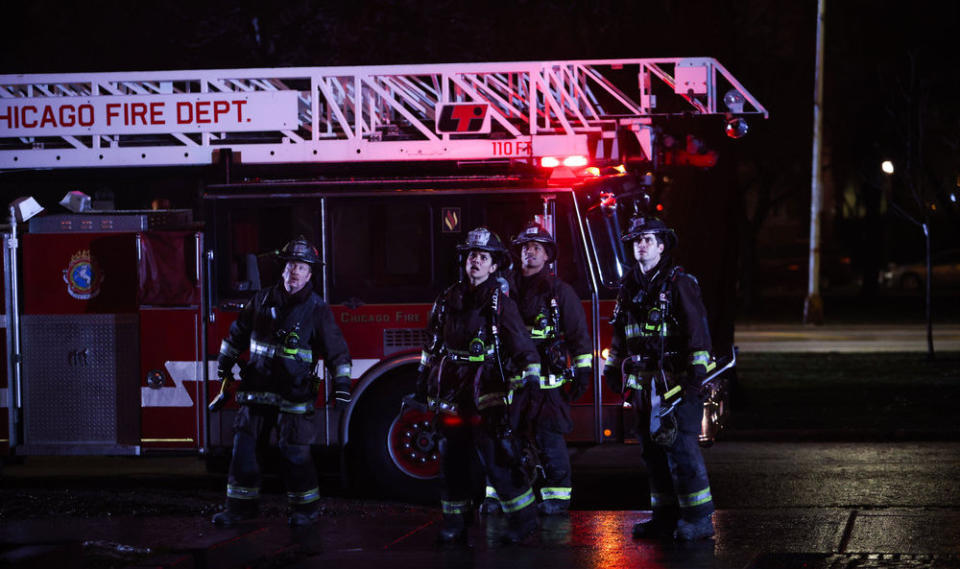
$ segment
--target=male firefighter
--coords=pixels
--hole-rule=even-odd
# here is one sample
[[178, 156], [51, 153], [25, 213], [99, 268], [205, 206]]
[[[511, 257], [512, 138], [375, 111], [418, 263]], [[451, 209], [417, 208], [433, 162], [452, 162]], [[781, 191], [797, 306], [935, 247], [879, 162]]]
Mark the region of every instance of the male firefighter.
[[320, 263], [317, 250], [305, 237], [301, 236], [286, 244], [276, 255], [285, 263], [281, 282], [258, 292], [241, 312], [222, 343], [218, 363], [218, 376], [224, 383], [233, 381], [232, 369], [243, 351], [249, 349], [249, 362], [243, 367], [236, 398], [240, 408], [234, 423], [235, 434], [227, 488], [226, 508], [212, 517], [213, 524], [228, 526], [257, 516], [261, 478], [257, 454], [268, 444], [271, 432], [275, 427], [278, 446], [283, 459], [281, 471], [290, 507], [288, 522], [291, 526], [307, 526], [318, 520], [318, 481], [310, 450], [315, 434], [312, 417], [319, 386], [319, 366], [321, 358], [333, 376], [335, 406], [343, 410], [350, 402], [351, 361], [347, 346], [328, 305], [314, 292], [311, 283], [312, 270]]
[[[572, 430], [573, 424], [570, 415], [570, 403], [583, 395], [590, 386], [592, 375], [592, 356], [591, 339], [580, 300], [570, 285], [550, 274], [548, 266], [556, 259], [557, 247], [553, 236], [540, 225], [532, 221], [511, 242], [512, 246], [519, 249], [520, 271], [510, 295], [516, 302], [531, 339], [537, 347], [541, 361], [540, 390], [514, 393], [510, 408], [514, 431], [528, 433], [536, 442], [545, 479], [539, 489], [541, 500], [537, 507], [542, 515], [560, 515], [568, 513], [571, 496], [571, 467], [564, 434]], [[483, 506], [484, 513], [494, 513], [501, 510], [494, 487], [488, 485]], [[568, 371], [567, 353], [571, 356], [572, 372]], [[562, 386], [571, 381], [569, 394]]]
[[656, 217], [636, 216], [621, 239], [631, 247], [637, 264], [622, 280], [612, 319], [613, 340], [603, 373], [615, 391], [626, 392], [625, 397], [640, 414], [642, 454], [648, 468], [652, 518], [633, 527], [634, 538], [673, 538], [682, 541], [693, 541], [715, 535], [711, 516], [714, 508], [705, 466], [698, 443], [703, 401], [699, 393], [702, 381], [714, 366], [709, 353], [711, 344], [706, 315], [697, 279], [672, 262], [670, 253], [678, 242], [675, 232]]
[[467, 527], [473, 518], [471, 503], [471, 457], [478, 455], [485, 474], [501, 498], [509, 523], [502, 540], [508, 543], [517, 543], [527, 538], [538, 526], [535, 499], [527, 477], [521, 469], [507, 414], [507, 385], [502, 370], [509, 359], [521, 373], [527, 389], [539, 389], [540, 364], [536, 349], [529, 339], [514, 302], [502, 292], [494, 276], [508, 255], [498, 236], [483, 226], [469, 232], [465, 241], [458, 246], [466, 278], [448, 288], [435, 302], [428, 327], [429, 336], [422, 355], [417, 398], [425, 401], [440, 413], [441, 457], [444, 485], [441, 495], [443, 522], [438, 538], [441, 543], [465, 542]]

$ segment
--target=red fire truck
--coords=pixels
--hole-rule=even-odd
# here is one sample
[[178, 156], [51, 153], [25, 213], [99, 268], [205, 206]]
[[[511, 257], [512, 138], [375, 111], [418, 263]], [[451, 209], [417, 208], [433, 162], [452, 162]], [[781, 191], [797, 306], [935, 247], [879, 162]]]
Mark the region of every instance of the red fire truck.
[[[594, 386], [574, 408], [570, 443], [594, 444], [634, 437], [620, 397], [602, 384], [599, 372], [610, 337], [609, 317], [617, 280], [630, 264], [617, 236], [629, 215], [653, 209], [681, 230], [681, 258], [702, 282], [719, 355], [732, 348], [732, 317], [724, 297], [733, 297], [733, 228], [722, 220], [730, 191], [693, 189], [717, 155], [668, 141], [684, 139], [672, 127], [702, 119], [735, 138], [745, 133], [747, 115], [767, 116], [766, 110], [720, 63], [707, 57], [615, 60], [0, 76], [0, 183], [19, 194], [72, 190], [80, 186], [110, 187], [119, 203], [148, 185], [155, 197], [187, 203], [183, 209], [120, 209], [74, 192], [63, 199], [71, 213], [47, 201], [40, 216], [29, 199], [12, 203], [4, 250], [6, 373], [0, 384], [0, 438], [6, 455], [196, 453], [213, 458], [229, 450], [235, 404], [210, 414], [206, 403], [220, 391], [214, 368], [220, 340], [253, 292], [278, 280], [280, 268], [271, 253], [300, 233], [320, 244], [323, 263], [314, 284], [331, 306], [353, 356], [354, 399], [342, 414], [328, 405], [329, 381], [317, 400], [318, 449], [342, 449], [347, 470], [398, 496], [424, 493], [439, 471], [430, 417], [401, 407], [401, 397], [411, 391], [431, 303], [438, 293], [459, 277], [454, 246], [475, 226], [487, 225], [506, 239], [535, 217], [553, 231], [561, 251], [553, 269], [579, 293], [595, 342]], [[131, 172], [150, 172], [150, 182], [131, 181]], [[705, 420], [704, 440], [712, 440], [715, 422]]]

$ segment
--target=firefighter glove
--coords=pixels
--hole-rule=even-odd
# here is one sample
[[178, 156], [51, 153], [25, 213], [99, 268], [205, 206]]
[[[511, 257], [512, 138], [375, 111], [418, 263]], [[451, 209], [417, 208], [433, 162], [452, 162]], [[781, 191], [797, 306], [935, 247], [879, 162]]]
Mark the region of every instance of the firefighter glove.
[[700, 365], [693, 365], [690, 376], [691, 380], [691, 385], [689, 385], [687, 391], [689, 395], [701, 398], [705, 395], [707, 388], [702, 385], [708, 374], [705, 367]]
[[337, 410], [342, 410], [347, 408], [351, 401], [351, 390], [350, 379], [345, 376], [339, 376], [334, 379], [334, 405]]
[[620, 368], [616, 366], [608, 366], [610, 365], [604, 367], [603, 375], [606, 379], [611, 390], [617, 393], [623, 393], [623, 381], [622, 372]]
[[318, 375], [310, 374], [308, 378], [310, 385], [311, 391], [314, 396], [318, 395], [321, 389], [322, 384], [322, 380]]
[[227, 382], [233, 381], [235, 379], [233, 374], [232, 369], [236, 362], [234, 359], [221, 355], [218, 359], [218, 363], [217, 376], [219, 380]]
[[575, 369], [573, 381], [570, 391], [570, 397], [571, 403], [582, 397], [588, 389], [590, 385], [592, 377], [592, 367], [581, 367]]

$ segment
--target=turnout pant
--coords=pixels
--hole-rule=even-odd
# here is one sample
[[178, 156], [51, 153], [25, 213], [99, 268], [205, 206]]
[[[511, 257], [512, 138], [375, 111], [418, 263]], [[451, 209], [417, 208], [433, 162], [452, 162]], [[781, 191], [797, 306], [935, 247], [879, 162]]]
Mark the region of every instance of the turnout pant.
[[[642, 454], [649, 473], [650, 499], [654, 517], [680, 518], [686, 521], [696, 521], [713, 513], [714, 507], [705, 465], [698, 441], [698, 436], [703, 403], [696, 399], [690, 399], [680, 404], [676, 410], [678, 422], [678, 434], [670, 446], [663, 446], [652, 441], [648, 430], [643, 430], [642, 443]], [[641, 426], [650, 424], [648, 414], [641, 410]]]
[[569, 504], [571, 497], [571, 471], [569, 455], [565, 438], [563, 434], [549, 428], [536, 428], [535, 433], [535, 438], [540, 451], [544, 475], [544, 480], [540, 489], [541, 499], [546, 500], [561, 500]]
[[269, 444], [271, 430], [277, 429], [277, 444], [282, 458], [281, 475], [290, 504], [295, 510], [310, 511], [315, 508], [319, 495], [317, 476], [310, 449], [315, 433], [311, 417], [303, 414], [283, 413], [273, 406], [246, 405], [241, 407], [234, 423], [233, 453], [229, 471], [227, 493], [228, 503], [236, 501], [251, 503], [259, 498], [261, 479], [260, 461], [264, 450]]
[[526, 477], [515, 463], [503, 439], [497, 436], [498, 419], [495, 414], [503, 411], [501, 407], [482, 412], [478, 415], [449, 417], [441, 421], [441, 455], [444, 484], [441, 499], [444, 515], [466, 515], [470, 510], [473, 478], [470, 471], [474, 456], [478, 456], [484, 474], [499, 496], [505, 513], [514, 515], [534, 503], [534, 497]]

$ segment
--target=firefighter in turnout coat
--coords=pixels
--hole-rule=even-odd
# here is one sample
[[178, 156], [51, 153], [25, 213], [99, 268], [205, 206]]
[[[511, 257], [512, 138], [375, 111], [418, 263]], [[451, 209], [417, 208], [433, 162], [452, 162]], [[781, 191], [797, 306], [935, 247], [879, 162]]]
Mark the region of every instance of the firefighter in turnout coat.
[[229, 471], [225, 510], [212, 517], [215, 524], [229, 526], [257, 516], [261, 477], [258, 455], [269, 442], [271, 431], [276, 428], [278, 446], [283, 460], [281, 471], [290, 507], [290, 526], [310, 525], [318, 518], [319, 487], [311, 452], [315, 431], [312, 415], [319, 388], [319, 365], [321, 359], [334, 379], [334, 405], [341, 410], [350, 403], [351, 361], [347, 346], [328, 305], [314, 292], [311, 284], [312, 268], [320, 264], [317, 249], [302, 236], [285, 245], [277, 254], [285, 264], [281, 282], [258, 292], [244, 308], [223, 341], [218, 361], [218, 376], [226, 383], [233, 381], [232, 369], [242, 352], [249, 350], [249, 360], [242, 369], [236, 400], [241, 405], [234, 424], [233, 453]]
[[501, 496], [509, 524], [501, 540], [510, 543], [522, 541], [538, 527], [534, 496], [528, 479], [520, 467], [507, 413], [507, 385], [502, 371], [507, 359], [523, 372], [522, 377], [535, 389], [539, 388], [540, 362], [535, 348], [529, 339], [515, 304], [501, 289], [495, 276], [499, 265], [506, 260], [506, 252], [498, 236], [483, 226], [469, 232], [465, 242], [458, 246], [466, 278], [446, 290], [435, 302], [428, 327], [429, 338], [422, 355], [417, 397], [439, 413], [440, 448], [444, 483], [442, 495], [443, 522], [438, 539], [442, 543], [466, 541], [466, 527], [473, 520], [471, 470], [472, 458], [478, 455], [485, 475]]
[[614, 337], [603, 373], [614, 391], [623, 392], [625, 397], [640, 414], [642, 451], [649, 473], [652, 519], [635, 525], [632, 532], [635, 538], [668, 537], [688, 541], [710, 537], [714, 532], [711, 516], [714, 509], [708, 478], [698, 441], [703, 404], [700, 388], [701, 382], [715, 365], [709, 354], [711, 344], [706, 312], [697, 280], [672, 263], [670, 253], [677, 242], [676, 234], [657, 218], [639, 216], [633, 218], [622, 240], [631, 247], [637, 264], [622, 280], [612, 320]]
[[[510, 243], [519, 250], [520, 272], [512, 286], [511, 296], [516, 302], [531, 340], [537, 346], [541, 361], [540, 389], [536, 391], [516, 389], [519, 385], [512, 386], [510, 411], [514, 430], [528, 435], [536, 442], [544, 479], [539, 489], [541, 501], [538, 507], [540, 513], [549, 515], [564, 514], [568, 511], [571, 495], [571, 472], [569, 456], [564, 435], [572, 430], [573, 424], [570, 414], [570, 403], [584, 394], [589, 387], [592, 376], [592, 354], [591, 339], [580, 300], [571, 286], [550, 274], [548, 266], [556, 259], [556, 242], [550, 233], [537, 223], [531, 223]], [[500, 512], [500, 506], [495, 489], [488, 484], [483, 507], [486, 514]], [[563, 386], [570, 382], [569, 392]], [[516, 375], [512, 381], [521, 380]]]

